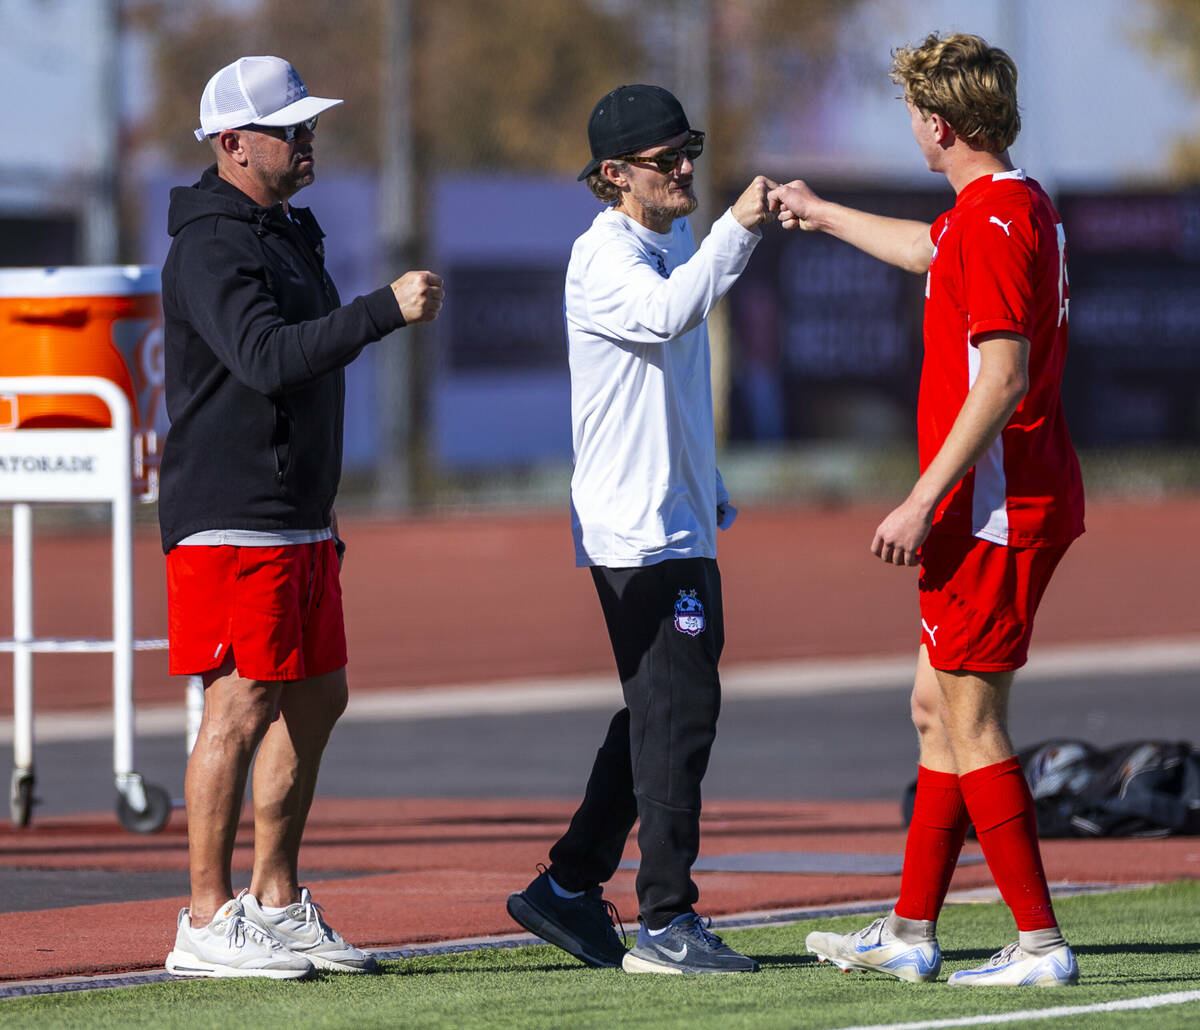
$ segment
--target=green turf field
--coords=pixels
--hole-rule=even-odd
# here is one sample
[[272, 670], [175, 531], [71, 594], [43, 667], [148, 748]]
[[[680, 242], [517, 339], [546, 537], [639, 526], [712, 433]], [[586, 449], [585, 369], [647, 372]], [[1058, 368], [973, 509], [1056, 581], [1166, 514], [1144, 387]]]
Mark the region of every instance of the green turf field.
[[[307, 982], [237, 981], [180, 981], [125, 988], [0, 1001], [0, 1027], [62, 1027], [365, 1028], [384, 1027], [507, 1028], [659, 1028], [803, 1028], [890, 1025], [996, 1025], [980, 1016], [1027, 1013], [1003, 1025], [1068, 1030], [1144, 1027], [1159, 1030], [1200, 1026], [1200, 880], [1137, 891], [1060, 899], [1055, 908], [1078, 956], [1083, 980], [1077, 988], [950, 988], [943, 980], [952, 971], [979, 963], [1016, 936], [1007, 909], [995, 904], [955, 905], [945, 911], [938, 931], [946, 962], [938, 984], [911, 985], [873, 974], [843, 973], [806, 953], [803, 939], [812, 928], [852, 930], [870, 920], [860, 916], [722, 933], [732, 946], [761, 960], [760, 974], [724, 977], [627, 975], [617, 970], [589, 970], [548, 946], [495, 949], [386, 962], [382, 976], [366, 977], [323, 975]], [[1139, 1011], [1089, 1012], [1046, 1019], [1033, 1014], [1063, 1007], [1091, 1007], [1124, 999], [1185, 993], [1196, 994], [1191, 1001]]]

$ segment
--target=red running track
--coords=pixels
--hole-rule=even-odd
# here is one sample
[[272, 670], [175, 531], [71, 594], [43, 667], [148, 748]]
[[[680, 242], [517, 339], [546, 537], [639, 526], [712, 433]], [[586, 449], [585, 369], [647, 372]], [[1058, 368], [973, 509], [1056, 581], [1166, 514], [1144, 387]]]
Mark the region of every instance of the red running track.
[[[371, 690], [611, 671], [612, 660], [589, 575], [575, 568], [567, 516], [564, 512], [382, 521], [346, 512], [341, 527], [350, 544], [343, 575], [352, 690]], [[885, 505], [836, 508], [748, 508], [720, 541], [727, 627], [726, 664], [761, 660], [901, 654], [917, 648], [916, 570], [885, 567], [867, 548]], [[1200, 496], [1153, 503], [1091, 503], [1087, 533], [1068, 551], [1043, 604], [1033, 645], [1200, 636], [1200, 606], [1194, 602], [1200, 555], [1190, 543], [1200, 522]], [[52, 636], [107, 636], [112, 622], [108, 534], [45, 532], [35, 540], [35, 632]], [[111, 660], [101, 655], [38, 655], [35, 660], [35, 703], [38, 711], [103, 709], [111, 702]], [[139, 529], [135, 543], [135, 633], [142, 637], [166, 636], [163, 560], [153, 528]], [[136, 658], [135, 689], [137, 703], [180, 703], [183, 685], [167, 676], [165, 654], [149, 651]], [[0, 627], [11, 627], [10, 551], [0, 553]], [[11, 714], [11, 665], [0, 660], [0, 715]]]
[[[566, 513], [380, 521], [345, 512], [341, 524], [350, 545], [344, 576], [353, 690], [367, 690], [610, 671], [611, 659], [589, 577], [574, 568]], [[502, 907], [506, 893], [526, 883], [573, 808], [571, 801], [431, 801], [317, 801], [303, 856], [305, 868], [349, 871], [352, 876], [311, 884], [335, 925], [362, 945], [388, 945], [514, 931]], [[812, 657], [891, 655], [916, 649], [915, 571], [884, 567], [866, 551], [885, 505], [839, 508], [748, 508], [721, 541], [727, 617], [726, 663]], [[1154, 503], [1092, 503], [1087, 533], [1069, 552], [1044, 602], [1034, 645], [1200, 636], [1200, 607], [1194, 601], [1200, 558], [1189, 544], [1200, 521], [1200, 497]], [[185, 898], [0, 914], [0, 980], [160, 966], [171, 944], [175, 917]], [[749, 851], [834, 851], [902, 854], [903, 838], [895, 803], [745, 802], [712, 803], [704, 820], [704, 855]], [[0, 825], [0, 864], [13, 869], [186, 869], [185, 822], [177, 812], [162, 835], [130, 836], [107, 813], [43, 818], [27, 831]], [[45, 636], [107, 636], [110, 616], [108, 534], [43, 532], [37, 536], [35, 629]], [[1043, 852], [1051, 880], [1131, 882], [1195, 877], [1200, 871], [1200, 839], [1152, 841], [1048, 841]], [[697, 872], [705, 909], [714, 914], [895, 896], [899, 877]], [[35, 699], [38, 711], [104, 710], [110, 701], [109, 659], [71, 655], [37, 657]], [[143, 529], [135, 541], [135, 611], [138, 636], [166, 635], [161, 555], [152, 529]], [[137, 658], [137, 703], [179, 703], [183, 686], [167, 677], [164, 655], [151, 653]], [[609, 891], [627, 923], [636, 915], [631, 873], [619, 873]], [[955, 889], [989, 884], [985, 866], [967, 866], [956, 873]], [[0, 714], [11, 713], [11, 670], [5, 662], [0, 670]], [[0, 589], [0, 627], [12, 624], [9, 592]], [[239, 870], [249, 870], [246, 831], [236, 857]], [[0, 555], [0, 576], [11, 576], [10, 554]]]
[[[525, 885], [573, 810], [573, 801], [474, 801], [425, 799], [382, 801], [316, 801], [302, 856], [306, 868], [343, 870], [351, 875], [309, 884], [331, 922], [350, 940], [363, 946], [387, 946], [520, 931], [503, 910], [506, 894]], [[160, 967], [173, 942], [175, 920], [184, 898], [0, 914], [0, 981]], [[706, 805], [702, 831], [704, 856], [752, 852], [848, 852], [902, 856], [905, 839], [895, 802], [720, 801]], [[70, 870], [82, 865], [130, 870], [186, 869], [186, 826], [179, 812], [160, 835], [140, 838], [127, 833], [107, 813], [85, 817], [45, 817], [28, 831], [0, 828], [0, 866]], [[705, 913], [715, 914], [894, 898], [900, 889], [897, 875], [695, 872]], [[1044, 864], [1051, 882], [1162, 882], [1200, 875], [1200, 838], [1174, 838], [1158, 840], [1044, 841]], [[619, 871], [606, 890], [627, 926], [637, 926], [632, 871]], [[951, 887], [955, 890], [991, 885], [985, 864], [961, 866]], [[244, 823], [235, 859], [239, 882], [249, 882], [249, 823]], [[979, 853], [969, 844], [963, 855]]]

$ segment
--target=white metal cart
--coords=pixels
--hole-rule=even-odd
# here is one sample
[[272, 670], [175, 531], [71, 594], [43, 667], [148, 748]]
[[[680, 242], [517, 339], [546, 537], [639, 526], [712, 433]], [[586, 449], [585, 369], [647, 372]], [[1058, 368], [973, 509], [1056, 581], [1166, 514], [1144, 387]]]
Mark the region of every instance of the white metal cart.
[[[34, 801], [33, 720], [33, 654], [110, 652], [113, 657], [113, 755], [117, 815], [124, 828], [147, 834], [162, 829], [172, 810], [172, 800], [163, 788], [145, 783], [134, 767], [133, 651], [165, 649], [167, 641], [133, 638], [132, 517], [135, 480], [148, 483], [149, 500], [156, 496], [156, 476], [144, 476], [146, 459], [156, 449], [153, 433], [133, 435], [129, 400], [118, 384], [97, 376], [40, 376], [0, 377], [0, 395], [93, 395], [105, 401], [111, 413], [111, 427], [54, 429], [16, 428], [3, 434], [5, 448], [0, 460], [0, 503], [12, 504], [13, 576], [13, 638], [0, 641], [0, 650], [13, 652], [13, 768], [10, 797], [11, 818], [17, 826], [29, 825]], [[36, 637], [33, 625], [33, 519], [31, 502], [109, 502], [112, 510], [112, 552], [113, 626], [111, 639], [71, 639]], [[196, 677], [188, 685], [188, 748], [193, 741], [203, 702], [203, 686]]]

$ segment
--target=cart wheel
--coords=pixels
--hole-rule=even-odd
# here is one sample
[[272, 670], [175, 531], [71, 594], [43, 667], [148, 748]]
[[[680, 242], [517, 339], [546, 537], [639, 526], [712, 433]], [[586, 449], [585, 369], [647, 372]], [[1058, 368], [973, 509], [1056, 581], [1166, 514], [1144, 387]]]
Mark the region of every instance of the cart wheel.
[[34, 803], [33, 790], [35, 781], [33, 774], [18, 769], [13, 772], [10, 794], [10, 813], [13, 824], [18, 827], [27, 827], [31, 819], [32, 807]]
[[162, 788], [155, 785], [145, 784], [144, 789], [147, 806], [144, 811], [135, 810], [123, 794], [118, 793], [116, 808], [118, 818], [122, 826], [130, 832], [146, 834], [159, 832], [164, 828], [172, 810], [172, 802], [169, 794]]

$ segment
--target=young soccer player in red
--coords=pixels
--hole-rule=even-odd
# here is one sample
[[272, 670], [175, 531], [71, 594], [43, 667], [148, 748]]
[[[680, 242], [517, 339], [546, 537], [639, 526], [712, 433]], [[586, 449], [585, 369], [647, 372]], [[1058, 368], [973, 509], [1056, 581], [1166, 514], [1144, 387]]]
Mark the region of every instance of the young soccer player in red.
[[1072, 985], [1079, 979], [1076, 960], [1057, 925], [1040, 856], [1033, 802], [1007, 731], [1007, 710], [1014, 672], [1026, 662], [1035, 611], [1057, 563], [1084, 527], [1081, 476], [1064, 418], [1060, 389], [1067, 348], [1068, 284], [1062, 222], [1043, 189], [1010, 161], [1007, 151], [1019, 131], [1015, 65], [1005, 52], [972, 35], [931, 36], [895, 52], [892, 78], [903, 87], [915, 139], [931, 171], [944, 174], [957, 195], [955, 205], [932, 225], [868, 214], [821, 200], [799, 179], [770, 193], [784, 227], [825, 231], [880, 259], [926, 276], [923, 365], [918, 406], [920, 477], [907, 498], [880, 523], [870, 549], [894, 566], [920, 565], [919, 587], [922, 633], [911, 709], [921, 745], [918, 783], [898, 902], [891, 914], [852, 934], [811, 933], [807, 948], [844, 969], [876, 970], [913, 982], [934, 980], [942, 967], [935, 924], [971, 821], [990, 869], [1015, 919], [1019, 938], [980, 967], [953, 973], [952, 985]]

